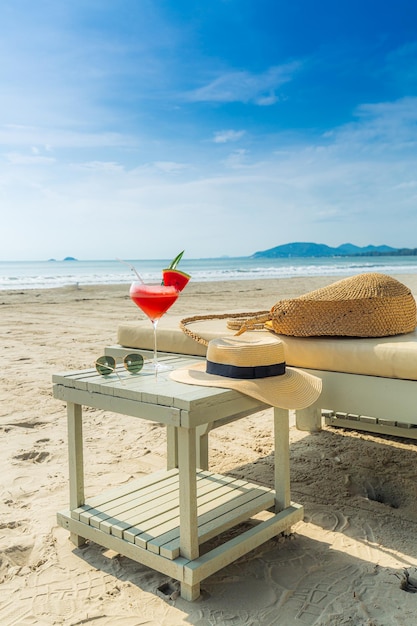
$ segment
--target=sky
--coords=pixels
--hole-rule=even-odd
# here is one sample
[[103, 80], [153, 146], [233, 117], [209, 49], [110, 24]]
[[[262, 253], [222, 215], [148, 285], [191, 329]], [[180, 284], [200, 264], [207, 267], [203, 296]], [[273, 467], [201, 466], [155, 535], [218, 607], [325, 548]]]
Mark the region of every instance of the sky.
[[292, 0], [8, 0], [0, 0], [0, 260], [38, 260], [71, 256], [81, 259], [167, 259], [184, 249], [186, 258], [245, 256], [286, 243], [302, 241], [338, 246], [343, 243], [417, 248], [417, 3], [413, 0]]

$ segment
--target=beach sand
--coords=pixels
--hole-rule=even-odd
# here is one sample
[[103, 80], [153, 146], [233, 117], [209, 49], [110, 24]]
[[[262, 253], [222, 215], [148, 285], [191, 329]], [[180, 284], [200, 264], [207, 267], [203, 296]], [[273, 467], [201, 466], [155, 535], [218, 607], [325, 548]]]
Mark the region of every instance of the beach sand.
[[[0, 399], [0, 424], [2, 448], [0, 467], [2, 497], [0, 505], [0, 625], [11, 626], [93, 624], [99, 626], [261, 625], [382, 626], [415, 624], [417, 609], [417, 589], [403, 583], [417, 583], [417, 444], [411, 440], [326, 428], [314, 435], [290, 428], [292, 498], [305, 506], [305, 519], [294, 526], [292, 535], [275, 538], [202, 582], [202, 597], [193, 603], [162, 597], [157, 588], [169, 580], [166, 576], [93, 544], [74, 549], [66, 530], [56, 525], [56, 512], [68, 506], [68, 481], [66, 415], [64, 404], [52, 398], [52, 373], [90, 367], [107, 345], [116, 344], [118, 323], [139, 319], [141, 314], [128, 298], [128, 286], [72, 287], [63, 289], [0, 292], [2, 349]], [[84, 431], [87, 496], [165, 466], [165, 429], [159, 425], [86, 408]], [[189, 284], [168, 315], [187, 316], [214, 312], [268, 310], [275, 302], [336, 281], [336, 277]], [[211, 469], [273, 486], [273, 443], [271, 409], [215, 430], [211, 435]], [[417, 275], [396, 276], [417, 294]]]

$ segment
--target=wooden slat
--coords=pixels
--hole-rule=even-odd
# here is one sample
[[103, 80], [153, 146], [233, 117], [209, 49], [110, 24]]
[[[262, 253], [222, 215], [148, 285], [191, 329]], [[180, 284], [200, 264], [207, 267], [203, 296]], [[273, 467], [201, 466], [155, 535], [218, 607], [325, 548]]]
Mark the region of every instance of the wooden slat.
[[[138, 493], [135, 501], [131, 501], [131, 505], [128, 509], [122, 510], [112, 509], [108, 518], [100, 522], [99, 527], [106, 532], [110, 532], [122, 538], [123, 532], [133, 527], [139, 530], [138, 526], [149, 520], [153, 519], [159, 515], [171, 511], [174, 518], [178, 515], [178, 481], [177, 476], [175, 481], [164, 483], [164, 487], [153, 494], [146, 494]], [[203, 475], [196, 475], [197, 490], [204, 480]]]
[[154, 501], [151, 505], [143, 506], [139, 500], [138, 506], [130, 511], [125, 515], [118, 515], [117, 518], [113, 517], [100, 524], [101, 529], [114, 535], [123, 538], [125, 531], [131, 530], [131, 532], [140, 532], [140, 528], [150, 522], [154, 523], [155, 516], [166, 515], [177, 518], [178, 514], [178, 491], [176, 487], [174, 491], [169, 491], [164, 497], [159, 499], [156, 505]]
[[[160, 472], [131, 482], [120, 488], [112, 490], [90, 499], [85, 505], [78, 507], [72, 511], [72, 518], [122, 538], [123, 531], [130, 529], [130, 540], [134, 542], [134, 537], [145, 530], [144, 522], [148, 533], [153, 526], [170, 522], [170, 527], [178, 528], [178, 501], [179, 497], [178, 482], [178, 469]], [[239, 494], [239, 490], [248, 486], [247, 481], [221, 475], [206, 471], [199, 471], [196, 477], [197, 483], [198, 504], [201, 511], [203, 506], [212, 501], [216, 501], [226, 493], [233, 493], [233, 497]], [[160, 514], [165, 515], [161, 520]]]
[[417, 439], [417, 426], [413, 424], [405, 424], [399, 427], [397, 422], [393, 421], [390, 424], [388, 420], [382, 421], [384, 420], [379, 419], [374, 423], [369, 423], [359, 420], [355, 421], [347, 418], [343, 419], [336, 417], [325, 417], [324, 422], [328, 426], [344, 428], [356, 430], [362, 430], [374, 433], [379, 434]]
[[180, 557], [173, 560], [167, 559], [157, 554], [142, 549], [136, 545], [125, 541], [72, 519], [68, 511], [63, 511], [57, 514], [58, 523], [73, 534], [82, 536], [165, 574], [187, 585], [195, 585], [207, 577], [291, 526], [303, 517], [303, 507], [293, 503], [289, 508], [285, 510], [218, 547], [192, 561]]
[[[161, 524], [156, 519], [157, 525], [146, 534], [142, 536], [137, 534], [135, 538], [138, 544], [158, 554], [162, 545], [174, 539], [178, 540], [170, 553], [165, 555], [169, 558], [175, 558], [179, 554], [180, 534], [180, 528], [179, 519], [173, 519]], [[197, 496], [198, 524], [202, 518], [203, 514], [218, 508], [219, 505], [227, 501], [238, 499], [240, 494], [243, 481], [237, 479], [228, 484], [220, 483], [210, 489], [201, 489]], [[153, 538], [149, 537], [152, 532]]]
[[184, 565], [184, 578], [185, 582], [191, 585], [195, 584], [249, 552], [274, 536], [287, 529], [292, 525], [302, 519], [303, 515], [303, 507], [293, 502], [290, 507], [255, 526], [249, 530], [234, 538], [192, 561], [190, 561]]
[[228, 420], [232, 416], [238, 416], [242, 417], [265, 409], [269, 409], [270, 406], [255, 399], [236, 391], [230, 390], [222, 390], [226, 392], [223, 396], [211, 397], [206, 393], [204, 400], [193, 402], [188, 409], [181, 412], [181, 425], [188, 428], [224, 419]]
[[79, 515], [90, 509], [98, 507], [109, 501], [117, 499], [131, 493], [134, 493], [140, 489], [149, 485], [157, 485], [159, 482], [178, 475], [178, 468], [173, 468], [175, 469], [157, 471], [153, 473], [128, 482], [124, 485], [115, 488], [93, 497], [87, 499], [84, 505], [71, 511], [73, 519], [79, 519]]
[[[123, 532], [123, 538], [127, 541], [135, 542], [136, 540], [141, 547], [146, 548], [148, 541], [155, 538], [154, 529], [162, 524], [169, 529], [176, 529], [179, 537], [179, 493], [177, 484], [177, 489], [175, 495], [176, 508], [170, 508], [170, 514], [164, 514], [163, 518], [157, 515], [145, 521], [139, 512], [137, 516], [130, 518], [129, 522], [132, 526]], [[205, 480], [197, 481], [197, 503], [201, 502], [205, 503], [216, 499], [217, 495], [222, 493], [227, 490], [237, 489], [241, 487], [242, 480], [216, 475], [210, 475], [206, 472]]]
[[113, 550], [127, 557], [165, 574], [177, 580], [182, 580], [183, 576], [184, 566], [187, 561], [181, 558], [174, 560], [166, 559], [157, 554], [153, 554], [133, 544], [122, 540], [112, 535], [106, 534], [99, 530], [72, 519], [68, 511], [62, 511], [57, 514], [57, 520], [60, 525], [68, 530], [72, 533], [93, 541], [100, 545]]
[[[154, 402], [157, 397], [165, 405], [169, 406], [174, 397], [176, 408], [188, 409], [192, 403], [197, 410], [200, 403], [203, 408], [207, 403], [207, 399], [213, 398], [213, 402], [216, 403], [216, 398], [235, 398], [242, 395], [236, 392], [225, 389], [200, 387], [181, 384], [170, 379], [169, 372], [161, 373], [156, 377], [153, 373], [147, 373], [141, 372], [133, 375], [126, 371], [122, 365], [118, 364], [116, 370], [118, 375], [114, 374], [105, 377], [98, 374], [95, 368], [87, 370], [66, 372], [54, 374], [52, 378], [54, 384], [63, 385], [68, 388], [83, 390], [90, 390], [108, 395], [119, 394], [123, 397], [130, 397], [130, 391], [134, 391], [136, 399], [141, 391], [145, 394], [143, 401]], [[163, 357], [160, 361], [167, 361], [175, 368], [192, 364], [201, 360], [197, 357], [171, 355], [170, 357]], [[121, 385], [120, 379], [124, 382]], [[207, 405], [210, 406], [210, 399]]]
[[[198, 535], [200, 544], [244, 521], [263, 510], [270, 508], [274, 503], [274, 494], [271, 492], [262, 494], [258, 494], [253, 491], [250, 491], [238, 497], [233, 498], [225, 496], [217, 502], [215, 508], [206, 507], [205, 514], [198, 518]], [[160, 554], [168, 558], [176, 558], [180, 553], [180, 537], [178, 536], [173, 540], [165, 543], [163, 537], [158, 538], [162, 545], [160, 545]]]
[[69, 388], [59, 385], [55, 385], [53, 389], [54, 397], [63, 400], [104, 410], [109, 412], [113, 412], [140, 418], [169, 425], [179, 426], [181, 415], [180, 409], [141, 402], [136, 400], [108, 395], [101, 393], [93, 393], [77, 389]]
[[[234, 525], [233, 519], [239, 516], [239, 506], [245, 506], [247, 502], [252, 501], [252, 507], [245, 510], [244, 520], [265, 508], [272, 506], [274, 502], [274, 493], [270, 490], [250, 484], [244, 481], [237, 481], [228, 485], [223, 485], [223, 490], [214, 492], [209, 497], [197, 498], [198, 516], [198, 528], [197, 532], [199, 543], [204, 542], [208, 537], [221, 532], [220, 528], [229, 528]], [[124, 533], [124, 538], [131, 541], [133, 539], [137, 545], [152, 551], [162, 550], [162, 545], [170, 543], [164, 547], [164, 556], [175, 559], [179, 552], [180, 540], [180, 530], [179, 521], [175, 516], [163, 518], [155, 517], [153, 525], [141, 526], [141, 530], [146, 532], [139, 533], [135, 530]], [[219, 517], [227, 512], [232, 512], [227, 519]], [[265, 500], [254, 501], [261, 496], [265, 496]], [[219, 521], [209, 525], [214, 519]]]
[[[171, 495], [174, 489], [174, 495], [178, 483], [177, 476], [173, 476], [170, 480], [166, 480], [158, 486], [151, 485], [127, 496], [109, 502], [101, 506], [99, 511], [92, 509], [97, 512], [90, 516], [87, 523], [108, 532], [113, 524], [112, 520], [115, 521], [122, 520], [130, 516], [139, 509], [143, 513], [154, 510], [159, 502], [166, 501], [166, 494]], [[81, 521], [87, 521], [80, 516]]]

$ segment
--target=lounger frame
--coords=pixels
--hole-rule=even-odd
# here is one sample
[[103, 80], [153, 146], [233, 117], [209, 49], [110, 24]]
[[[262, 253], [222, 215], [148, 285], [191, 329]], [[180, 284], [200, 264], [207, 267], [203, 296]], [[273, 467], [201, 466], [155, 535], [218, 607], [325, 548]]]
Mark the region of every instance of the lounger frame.
[[321, 378], [323, 383], [322, 394], [316, 403], [306, 409], [297, 412], [296, 425], [301, 430], [315, 431], [321, 428], [323, 419], [326, 424], [381, 434], [392, 435], [417, 439], [417, 381], [351, 374], [310, 369], [303, 370]]

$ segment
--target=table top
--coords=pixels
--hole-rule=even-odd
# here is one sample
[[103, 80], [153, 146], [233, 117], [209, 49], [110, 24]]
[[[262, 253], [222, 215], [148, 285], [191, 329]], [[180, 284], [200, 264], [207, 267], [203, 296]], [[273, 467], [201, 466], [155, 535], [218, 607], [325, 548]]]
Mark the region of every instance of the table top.
[[[94, 369], [53, 374], [54, 397], [83, 405], [106, 409], [121, 413], [177, 426], [192, 427], [233, 416], [244, 416], [268, 407], [266, 404], [236, 391], [218, 388], [184, 384], [171, 380], [167, 371], [158, 374], [141, 372], [137, 374], [128, 373], [121, 364], [117, 364], [116, 373], [103, 377]], [[162, 353], [157, 360], [168, 363], [175, 369], [200, 361], [198, 357]]]

